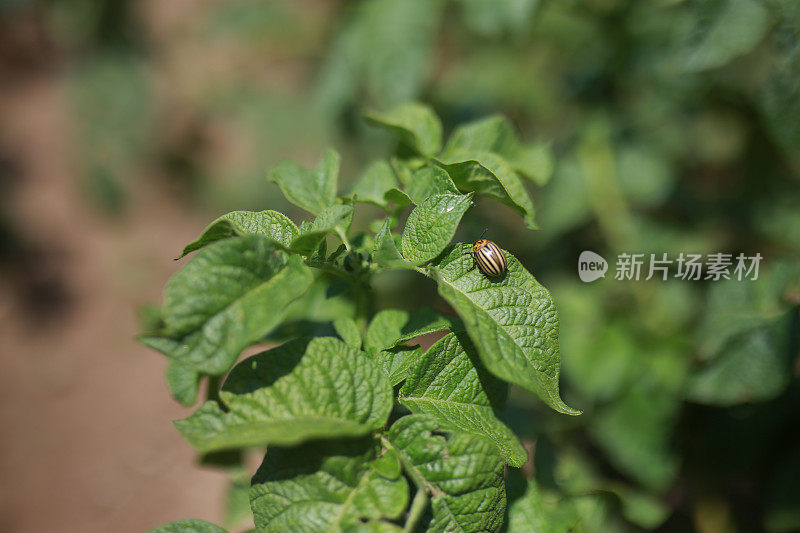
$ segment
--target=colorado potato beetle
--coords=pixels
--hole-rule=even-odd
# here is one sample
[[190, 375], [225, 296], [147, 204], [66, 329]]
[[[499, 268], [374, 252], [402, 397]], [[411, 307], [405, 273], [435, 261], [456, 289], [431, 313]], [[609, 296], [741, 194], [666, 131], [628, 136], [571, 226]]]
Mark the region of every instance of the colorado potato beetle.
[[504, 274], [507, 268], [507, 261], [505, 255], [497, 244], [487, 239], [480, 238], [473, 243], [472, 251], [465, 252], [465, 255], [472, 255], [474, 263], [470, 271], [477, 266], [482, 273], [489, 277], [498, 277]]

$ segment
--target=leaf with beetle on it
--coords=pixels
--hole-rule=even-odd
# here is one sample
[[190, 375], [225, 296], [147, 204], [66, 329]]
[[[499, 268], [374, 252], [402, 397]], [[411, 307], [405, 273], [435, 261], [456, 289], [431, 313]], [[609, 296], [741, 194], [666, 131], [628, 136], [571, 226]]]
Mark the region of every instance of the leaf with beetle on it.
[[[560, 400], [558, 318], [551, 296], [516, 259], [498, 248], [508, 267], [490, 278], [473, 268], [470, 245], [450, 243], [474, 197], [484, 195], [512, 206], [533, 229], [534, 207], [522, 178], [543, 184], [553, 170], [549, 145], [521, 143], [509, 121], [492, 116], [457, 128], [442, 151], [442, 123], [429, 107], [412, 102], [366, 118], [392, 133], [403, 143], [393, 159], [373, 161], [345, 197], [337, 197], [339, 155], [329, 149], [314, 169], [283, 161], [268, 174], [289, 201], [315, 215], [298, 225], [276, 211], [235, 211], [217, 218], [182, 253], [198, 253], [167, 284], [163, 309], [142, 342], [169, 355], [167, 382], [172, 395], [187, 407], [196, 401], [201, 378], [229, 373], [220, 390], [209, 390], [209, 400], [174, 425], [193, 447], [205, 455], [258, 446], [269, 449], [248, 490], [257, 531], [499, 531], [506, 515], [505, 464], [520, 467], [528, 460], [526, 450], [502, 419], [509, 383], [521, 385], [561, 413], [580, 414]], [[371, 276], [392, 269], [410, 269], [424, 273], [437, 282], [439, 293], [459, 316], [447, 316], [425, 307], [416, 310], [384, 309], [370, 317], [376, 303], [370, 284]], [[381, 207], [386, 221], [358, 221], [376, 234], [350, 232], [355, 209], [365, 202]], [[259, 341], [290, 340], [235, 364], [242, 351]], [[408, 341], [442, 330], [442, 337], [426, 351]], [[197, 528], [217, 528], [201, 521], [180, 521], [163, 527]], [[334, 234], [342, 242], [331, 254], [327, 237]], [[391, 234], [408, 213], [402, 233]]]
[[380, 448], [375, 440], [368, 438], [330, 441], [314, 441], [295, 448], [270, 447], [263, 462], [253, 478], [250, 490], [250, 499], [257, 530], [264, 532], [309, 531], [348, 531], [350, 527], [358, 531], [374, 531], [382, 524], [391, 525], [382, 519], [397, 519], [407, 507], [409, 495], [408, 484], [397, 466], [391, 467], [389, 459], [377, 458]]
[[382, 371], [370, 356], [330, 336], [310, 339], [297, 339], [244, 360], [232, 370], [219, 394], [226, 410], [214, 401], [207, 402], [188, 418], [174, 422], [178, 429], [197, 450], [206, 451], [240, 447], [275, 445], [291, 446], [312, 439], [363, 435], [382, 427], [392, 407], [392, 391]]
[[320, 215], [326, 208], [334, 205], [336, 198], [340, 157], [336, 151], [328, 148], [319, 164], [314, 169], [307, 169], [290, 160], [285, 160], [279, 163], [269, 174], [269, 180], [277, 184], [287, 199], [292, 203], [316, 215]]
[[457, 311], [485, 366], [497, 377], [520, 386], [536, 394], [548, 405], [559, 412], [576, 415], [581, 412], [566, 405], [560, 397], [559, 388], [560, 360], [558, 340], [558, 317], [552, 296], [514, 257], [506, 253], [508, 264], [506, 272], [500, 279], [489, 279], [475, 269], [470, 270], [472, 259], [464, 254], [472, 249], [469, 244], [459, 244], [452, 247], [432, 268], [432, 275], [438, 284], [439, 294]]
[[441, 429], [437, 420], [426, 415], [409, 415], [399, 419], [388, 431], [388, 442], [400, 455], [404, 469], [415, 482], [423, 484], [424, 488], [431, 495], [431, 511], [427, 531], [437, 532], [454, 531], [498, 531], [502, 525], [506, 503], [505, 484], [503, 476], [503, 462], [494, 445], [488, 440], [461, 432], [448, 432], [444, 435], [439, 434]]
[[199, 238], [186, 246], [178, 259], [215, 241], [236, 236], [255, 235], [262, 235], [269, 238], [284, 248], [289, 248], [292, 242], [299, 234], [297, 226], [287, 217], [281, 213], [269, 210], [259, 212], [243, 211], [236, 211], [225, 214], [215, 220], [204, 230]]
[[305, 293], [313, 283], [313, 275], [297, 256], [289, 255], [277, 249], [267, 237], [253, 235], [226, 239], [209, 245], [203, 249], [169, 280], [166, 287], [163, 310], [164, 330], [139, 337], [140, 342], [165, 354], [173, 360], [205, 374], [220, 375], [228, 371], [243, 349], [258, 341], [281, 323], [287, 306]]
[[406, 260], [417, 265], [430, 261], [440, 254], [452, 239], [464, 213], [472, 204], [472, 195], [437, 194], [429, 197], [414, 209], [409, 216], [401, 238], [401, 251]]
[[431, 346], [425, 354], [418, 358], [399, 393], [398, 400], [414, 413], [428, 414], [437, 420], [443, 428], [461, 431], [485, 437], [495, 444], [506, 462], [512, 466], [521, 467], [527, 460], [527, 452], [510, 429], [497, 418], [496, 411], [504, 409], [508, 385], [492, 375], [483, 367], [471, 342], [463, 332], [459, 334], [450, 333]]

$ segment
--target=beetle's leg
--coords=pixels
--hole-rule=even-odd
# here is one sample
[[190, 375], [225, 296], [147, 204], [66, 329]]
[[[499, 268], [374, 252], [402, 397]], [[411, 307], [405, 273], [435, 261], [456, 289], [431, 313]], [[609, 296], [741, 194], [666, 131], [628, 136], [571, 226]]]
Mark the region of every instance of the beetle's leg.
[[477, 261], [475, 260], [474, 253], [471, 251], [467, 252], [464, 252], [463, 255], [471, 255], [473, 260], [471, 268], [468, 269], [467, 272], [471, 272], [473, 270], [477, 267]]

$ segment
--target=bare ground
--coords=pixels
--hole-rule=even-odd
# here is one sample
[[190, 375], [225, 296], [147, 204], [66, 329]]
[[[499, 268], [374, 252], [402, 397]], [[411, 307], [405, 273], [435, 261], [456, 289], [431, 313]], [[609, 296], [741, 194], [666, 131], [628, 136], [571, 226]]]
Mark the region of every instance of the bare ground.
[[0, 520], [1, 532], [141, 532], [170, 520], [193, 517], [219, 521], [225, 478], [220, 472], [197, 467], [194, 454], [169, 422], [188, 413], [169, 398], [163, 376], [164, 358], [133, 342], [138, 327], [135, 309], [142, 303], [159, 301], [164, 282], [179, 266], [171, 260], [183, 244], [195, 236], [204, 223], [176, 210], [147, 179], [136, 184], [125, 221], [112, 222], [86, 208], [70, 165], [68, 119], [64, 116], [63, 89], [41, 78], [12, 88], [4, 87], [0, 96], [0, 142], [18, 179], [0, 193], [18, 232], [25, 238], [25, 258], [12, 259], [13, 268], [0, 269]]

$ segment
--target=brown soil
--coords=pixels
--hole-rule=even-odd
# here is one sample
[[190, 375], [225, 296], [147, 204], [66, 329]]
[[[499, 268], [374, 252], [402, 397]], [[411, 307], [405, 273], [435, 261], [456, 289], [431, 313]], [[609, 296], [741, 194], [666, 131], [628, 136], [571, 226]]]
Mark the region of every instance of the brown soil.
[[143, 303], [159, 301], [164, 282], [180, 266], [170, 258], [204, 226], [202, 220], [178, 211], [147, 179], [136, 183], [129, 192], [133, 197], [124, 220], [116, 222], [91, 211], [82, 198], [77, 173], [71, 170], [64, 90], [47, 75], [0, 89], [0, 159], [12, 183], [0, 183], [1, 202], [22, 242], [3, 247], [13, 250], [0, 267], [0, 454], [0, 532], [140, 532], [175, 519], [197, 517], [219, 522], [226, 479], [221, 472], [197, 467], [193, 452], [169, 422], [189, 413], [170, 399], [165, 386], [163, 357], [133, 342], [138, 328], [136, 310]]

